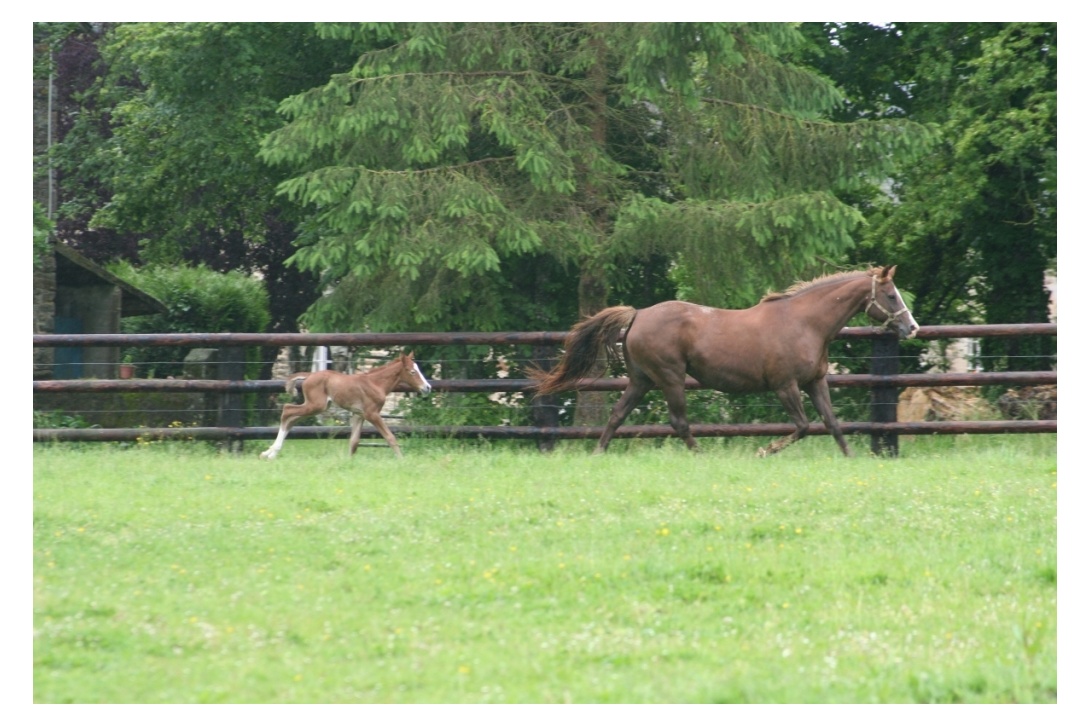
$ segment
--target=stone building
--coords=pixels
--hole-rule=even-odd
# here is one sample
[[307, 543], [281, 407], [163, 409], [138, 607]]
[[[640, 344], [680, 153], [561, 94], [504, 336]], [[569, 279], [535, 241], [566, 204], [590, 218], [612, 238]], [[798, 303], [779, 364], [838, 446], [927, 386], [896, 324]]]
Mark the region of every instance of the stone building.
[[[34, 334], [65, 333], [119, 333], [121, 317], [166, 312], [165, 306], [157, 299], [121, 280], [69, 247], [59, 243], [53, 245], [53, 251], [34, 271], [33, 293], [34, 299]], [[120, 348], [112, 347], [34, 347], [34, 379], [93, 378], [117, 378], [120, 359]]]

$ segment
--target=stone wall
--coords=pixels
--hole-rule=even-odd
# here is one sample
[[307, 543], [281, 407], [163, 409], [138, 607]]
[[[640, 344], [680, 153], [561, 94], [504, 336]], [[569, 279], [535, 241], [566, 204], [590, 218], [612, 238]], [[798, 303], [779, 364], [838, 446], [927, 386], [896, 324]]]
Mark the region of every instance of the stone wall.
[[[36, 267], [33, 272], [33, 334], [50, 334], [54, 332], [55, 300], [56, 296], [55, 275], [56, 264], [54, 255], [46, 255], [40, 267]], [[52, 378], [53, 373], [54, 351], [52, 347], [34, 347], [33, 352], [33, 379]]]

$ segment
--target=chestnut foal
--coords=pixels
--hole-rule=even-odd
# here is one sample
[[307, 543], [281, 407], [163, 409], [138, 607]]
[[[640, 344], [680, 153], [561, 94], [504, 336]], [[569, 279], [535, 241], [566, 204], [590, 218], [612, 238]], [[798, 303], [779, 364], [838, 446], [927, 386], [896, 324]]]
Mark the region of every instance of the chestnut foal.
[[360, 439], [363, 421], [369, 421], [382, 435], [398, 457], [402, 456], [398, 443], [380, 415], [387, 396], [399, 384], [405, 384], [422, 394], [430, 393], [431, 385], [422, 374], [411, 353], [399, 357], [390, 363], [363, 373], [347, 374], [331, 370], [294, 374], [287, 379], [284, 390], [294, 395], [295, 382], [302, 380], [303, 404], [288, 403], [284, 405], [277, 439], [269, 448], [260, 454], [261, 459], [275, 459], [294, 423], [299, 419], [326, 410], [331, 402], [349, 411], [352, 415], [349, 445], [350, 455], [355, 453]]

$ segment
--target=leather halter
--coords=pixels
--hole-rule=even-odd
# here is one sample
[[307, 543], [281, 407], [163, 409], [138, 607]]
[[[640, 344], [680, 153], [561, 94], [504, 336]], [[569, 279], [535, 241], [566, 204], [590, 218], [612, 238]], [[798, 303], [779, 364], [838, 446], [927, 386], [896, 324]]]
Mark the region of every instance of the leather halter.
[[863, 312], [868, 312], [871, 306], [876, 307], [887, 316], [883, 326], [888, 327], [894, 322], [897, 317], [905, 313], [909, 310], [902, 300], [902, 307], [895, 312], [891, 312], [880, 303], [877, 298], [877, 285], [878, 279], [876, 274], [872, 278], [872, 282], [870, 298], [868, 303]]

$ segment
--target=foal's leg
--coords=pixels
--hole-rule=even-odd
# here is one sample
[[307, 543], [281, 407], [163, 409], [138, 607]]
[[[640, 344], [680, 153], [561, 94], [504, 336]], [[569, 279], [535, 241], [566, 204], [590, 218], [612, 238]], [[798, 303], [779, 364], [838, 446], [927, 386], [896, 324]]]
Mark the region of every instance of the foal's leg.
[[851, 451], [844, 437], [837, 419], [833, 410], [827, 380], [823, 377], [807, 385], [805, 389], [829, 430], [845, 456], [852, 456]]
[[787, 411], [796, 428], [794, 432], [772, 443], [766, 448], [760, 448], [757, 453], [759, 457], [764, 457], [778, 452], [808, 435], [809, 421], [805, 411], [797, 382], [792, 381], [788, 386], [776, 392], [780, 401]]
[[349, 443], [350, 456], [354, 454], [358, 446], [362, 431], [363, 419], [360, 415], [353, 413], [351, 417], [351, 433]]
[[401, 450], [396, 439], [382, 418], [380, 411], [376, 411], [365, 414], [365, 418], [380, 432], [388, 444], [394, 451], [398, 458], [403, 457]]
[[326, 405], [306, 401], [302, 404], [289, 403], [284, 405], [282, 412], [282, 418], [276, 441], [270, 447], [259, 455], [262, 459], [272, 460], [276, 458], [290, 430], [296, 421], [303, 417], [318, 413], [325, 409]]
[[629, 385], [612, 409], [609, 419], [596, 447], [594, 453], [599, 454], [605, 452], [617, 429], [640, 401], [653, 386], [653, 382], [644, 376], [633, 373], [630, 377]]

